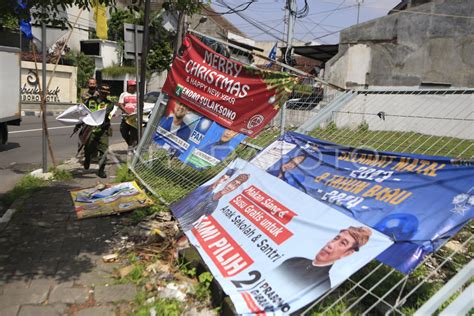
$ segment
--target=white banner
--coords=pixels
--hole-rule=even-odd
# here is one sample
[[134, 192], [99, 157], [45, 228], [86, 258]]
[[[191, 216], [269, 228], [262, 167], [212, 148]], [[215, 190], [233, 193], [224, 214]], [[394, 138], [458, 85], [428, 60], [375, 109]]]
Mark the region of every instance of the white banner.
[[105, 118], [106, 110], [107, 109], [103, 109], [92, 112], [83, 104], [77, 104], [72, 106], [67, 109], [55, 119], [66, 125], [73, 125], [81, 123], [91, 126], [98, 126], [102, 124]]
[[318, 201], [245, 161], [238, 159], [216, 176], [181, 200], [171, 206], [173, 213], [193, 245], [195, 245], [216, 279], [232, 300], [238, 314], [266, 313], [279, 315], [293, 313], [315, 300], [327, 291], [341, 283], [391, 245], [392, 241], [388, 237], [327, 205]]

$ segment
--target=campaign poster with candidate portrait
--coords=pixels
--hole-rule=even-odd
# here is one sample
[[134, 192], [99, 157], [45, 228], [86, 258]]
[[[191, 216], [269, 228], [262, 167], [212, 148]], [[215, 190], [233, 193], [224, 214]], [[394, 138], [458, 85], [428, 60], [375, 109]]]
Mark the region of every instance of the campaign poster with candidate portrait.
[[237, 159], [212, 179], [181, 200], [171, 205], [171, 209], [191, 243], [195, 246], [218, 282], [233, 301], [237, 314], [254, 314], [263, 312], [278, 315], [294, 313], [310, 303], [332, 288], [338, 285], [391, 245], [391, 240], [386, 236], [337, 211], [333, 207], [318, 201], [245, 161]]
[[167, 104], [165, 114], [160, 121], [153, 136], [153, 139], [156, 144], [161, 147], [167, 149], [174, 154], [180, 154], [184, 152], [194, 143], [198, 142], [202, 139], [212, 123], [210, 120], [192, 111], [178, 100], [170, 97]]
[[170, 96], [178, 99], [192, 109], [225, 127], [253, 137], [257, 135], [278, 112], [299, 79], [288, 73], [260, 69], [243, 64], [216, 52], [207, 46], [194, 35], [188, 34], [183, 41], [184, 52], [175, 58], [162, 90]]
[[203, 169], [217, 165], [229, 155], [240, 143], [246, 136], [229, 129], [227, 129], [205, 117], [191, 110], [177, 99], [171, 97], [168, 102], [164, 117], [160, 121], [153, 136], [154, 142], [160, 147], [168, 150], [173, 155], [177, 156], [182, 161], [196, 169]]
[[293, 132], [288, 132], [261, 152], [252, 162], [257, 166], [301, 191], [372, 227], [394, 239], [395, 243], [376, 259], [405, 273], [410, 273], [423, 259], [425, 255], [433, 252], [474, 217], [474, 162], [445, 157], [387, 152], [376, 152], [348, 147], [320, 140]]
[[190, 148], [180, 156], [180, 160], [198, 169], [202, 169], [215, 166], [224, 160], [246, 137], [245, 135], [226, 128], [215, 122], [213, 122], [211, 126], [201, 141]]

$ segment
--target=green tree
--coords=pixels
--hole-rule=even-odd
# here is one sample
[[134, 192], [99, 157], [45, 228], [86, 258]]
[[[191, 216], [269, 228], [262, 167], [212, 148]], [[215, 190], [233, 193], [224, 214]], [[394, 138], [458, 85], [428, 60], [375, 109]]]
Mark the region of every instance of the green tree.
[[[189, 15], [191, 15], [200, 12], [202, 8], [203, 3], [201, 1], [195, 0], [165, 0], [163, 4], [163, 8], [168, 11], [172, 12], [183, 13]], [[208, 4], [211, 1], [207, 1]]]
[[71, 52], [66, 55], [66, 59], [72, 61], [72, 64], [77, 67], [77, 95], [79, 99], [82, 86], [85, 87], [88, 79], [93, 77], [94, 72], [95, 68], [95, 63], [94, 59], [82, 53]]
[[[167, 31], [162, 25], [161, 13], [157, 11], [150, 19], [149, 29], [150, 49], [147, 62], [147, 68], [148, 70], [160, 72], [168, 68], [171, 62], [172, 56], [172, 46], [168, 43], [172, 42], [173, 34]], [[121, 9], [117, 9], [111, 15], [109, 22], [109, 38], [117, 41], [123, 45], [124, 36], [123, 29], [124, 23], [127, 23], [143, 25], [144, 21], [144, 15], [143, 11], [137, 12], [133, 12]]]
[[[96, 1], [97, 0], [23, 0], [26, 4], [26, 9], [20, 9], [18, 6], [18, 0], [0, 0], [0, 25], [5, 25], [5, 22], [12, 17], [26, 18], [30, 15], [35, 21], [42, 21], [49, 25], [60, 26], [64, 27], [69, 23], [66, 16], [61, 13], [73, 6], [76, 6], [87, 9], [91, 8]], [[98, 0], [101, 4], [105, 4], [107, 6], [115, 6], [115, 0]]]
[[147, 69], [154, 72], [154, 71], [159, 72], [164, 71], [162, 70], [168, 69], [172, 61], [172, 50], [171, 45], [167, 42], [163, 42], [159, 43], [156, 43], [152, 46], [148, 55], [147, 64]]
[[133, 13], [128, 10], [118, 9], [110, 14], [110, 18], [108, 21], [108, 36], [110, 40], [119, 41], [124, 41], [124, 23], [130, 23], [134, 18]]
[[19, 21], [17, 16], [9, 15], [5, 15], [1, 17], [0, 18], [0, 30], [6, 29], [9, 30], [18, 30], [19, 28]]

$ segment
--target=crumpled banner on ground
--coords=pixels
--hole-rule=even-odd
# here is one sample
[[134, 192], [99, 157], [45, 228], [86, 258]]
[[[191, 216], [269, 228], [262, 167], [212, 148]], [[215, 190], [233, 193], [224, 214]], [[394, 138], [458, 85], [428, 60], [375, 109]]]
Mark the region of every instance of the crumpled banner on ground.
[[104, 185], [100, 185], [95, 187], [70, 191], [77, 217], [80, 219], [110, 215], [129, 211], [148, 206], [153, 204], [153, 200], [150, 199], [143, 190], [141, 190], [135, 181]]

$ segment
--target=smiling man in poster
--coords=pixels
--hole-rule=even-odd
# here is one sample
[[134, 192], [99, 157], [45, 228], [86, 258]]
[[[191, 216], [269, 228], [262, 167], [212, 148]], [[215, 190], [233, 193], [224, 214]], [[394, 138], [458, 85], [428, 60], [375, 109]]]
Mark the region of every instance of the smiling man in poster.
[[167, 145], [180, 151], [186, 150], [189, 146], [187, 142], [189, 137], [190, 137], [191, 131], [189, 127], [185, 122], [185, 117], [189, 112], [187, 107], [174, 98], [170, 98], [167, 105], [167, 110], [171, 112], [168, 116], [162, 118], [154, 136], [153, 137], [154, 141], [160, 146], [164, 146]]
[[331, 287], [331, 283], [329, 273], [334, 263], [338, 260], [351, 255], [358, 251], [363, 246], [367, 243], [373, 231], [366, 227], [355, 227], [351, 226], [342, 230], [310, 259], [303, 257], [296, 257], [285, 260], [282, 264], [271, 272], [277, 277], [288, 281], [286, 289], [288, 292], [299, 293], [302, 291], [310, 291], [316, 287], [329, 290]]

